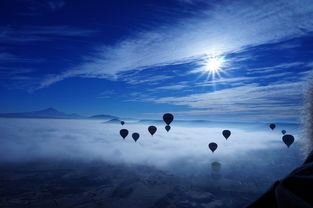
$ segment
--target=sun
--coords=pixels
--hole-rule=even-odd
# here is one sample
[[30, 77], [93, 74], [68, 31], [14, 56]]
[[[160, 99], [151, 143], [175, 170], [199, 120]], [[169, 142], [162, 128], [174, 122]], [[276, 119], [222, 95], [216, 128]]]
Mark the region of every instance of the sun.
[[209, 73], [208, 74], [209, 77], [212, 76], [213, 80], [217, 74], [218, 77], [220, 77], [220, 72], [223, 72], [222, 68], [223, 68], [225, 60], [224, 56], [219, 56], [221, 57], [209, 57], [203, 60], [203, 66], [202, 68], [203, 72]]
[[207, 61], [207, 65], [206, 66], [207, 70], [214, 72], [219, 70], [222, 64], [222, 63], [219, 59], [215, 58], [212, 58]]
[[204, 68], [206, 71], [211, 71], [209, 72], [215, 73], [219, 71], [222, 67], [223, 66], [224, 58], [222, 57], [209, 57], [211, 58], [207, 58], [204, 62], [205, 65]]

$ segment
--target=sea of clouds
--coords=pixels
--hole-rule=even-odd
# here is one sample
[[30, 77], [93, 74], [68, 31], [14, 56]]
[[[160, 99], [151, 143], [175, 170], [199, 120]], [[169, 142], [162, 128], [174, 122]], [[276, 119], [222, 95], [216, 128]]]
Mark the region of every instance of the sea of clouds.
[[[54, 160], [77, 160], [88, 161], [101, 160], [115, 164], [140, 165], [146, 165], [162, 169], [176, 169], [195, 170], [209, 165], [212, 161], [217, 161], [223, 164], [224, 168], [231, 164], [243, 163], [252, 165], [259, 164], [260, 167], [278, 162], [285, 163], [290, 163], [290, 158], [294, 158], [292, 162], [297, 165], [302, 159], [297, 154], [299, 147], [297, 130], [292, 130], [297, 141], [288, 149], [282, 141], [282, 135], [279, 126], [273, 131], [264, 124], [256, 128], [244, 127], [246, 126], [229, 128], [232, 132], [231, 137], [226, 141], [221, 132], [227, 125], [221, 127], [191, 123], [187, 125], [177, 125], [173, 121], [172, 128], [168, 133], [164, 128], [165, 125], [156, 125], [158, 129], [155, 135], [151, 136], [147, 129], [149, 125], [145, 123], [126, 123], [123, 127], [119, 124], [112, 124], [97, 120], [35, 119], [12, 119], [0, 118], [0, 162], [19, 162], [45, 159]], [[119, 133], [121, 128], [129, 129], [129, 134], [124, 141]], [[216, 142], [218, 147], [214, 154], [208, 148], [209, 142]], [[131, 136], [132, 132], [138, 132], [140, 136], [139, 140], [135, 143]]]

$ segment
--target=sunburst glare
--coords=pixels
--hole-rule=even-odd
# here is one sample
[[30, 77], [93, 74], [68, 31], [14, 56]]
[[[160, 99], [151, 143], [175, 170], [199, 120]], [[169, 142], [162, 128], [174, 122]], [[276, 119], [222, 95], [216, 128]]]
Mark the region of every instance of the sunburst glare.
[[203, 62], [203, 66], [202, 68], [203, 72], [204, 72], [208, 73], [208, 77], [212, 77], [214, 79], [216, 76], [220, 77], [220, 73], [223, 72], [222, 68], [223, 68], [225, 60], [225, 57], [223, 56], [219, 56], [221, 57], [210, 57], [206, 58]]

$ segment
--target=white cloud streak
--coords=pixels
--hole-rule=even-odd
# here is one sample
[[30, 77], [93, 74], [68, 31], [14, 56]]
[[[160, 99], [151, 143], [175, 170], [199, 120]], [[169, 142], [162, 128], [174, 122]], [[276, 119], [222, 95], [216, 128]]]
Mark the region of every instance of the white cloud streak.
[[183, 89], [187, 87], [186, 85], [179, 84], [175, 85], [165, 86], [154, 88], [154, 90], [179, 90]]
[[89, 36], [96, 33], [96, 31], [87, 29], [77, 28], [65, 25], [61, 25], [57, 26], [27, 26], [19, 28], [4, 27], [0, 27], [0, 42], [9, 43], [25, 43], [29, 42], [48, 41], [55, 40], [59, 38], [76, 37], [84, 37]]
[[171, 24], [167, 27], [161, 27], [153, 30], [140, 32], [136, 36], [130, 37], [113, 45], [102, 47], [97, 55], [86, 62], [68, 71], [43, 81], [41, 88], [68, 77], [83, 76], [89, 75], [103, 77], [114, 76], [121, 72], [136, 69], [143, 69], [151, 67], [176, 63], [181, 63], [206, 54], [225, 54], [232, 52], [241, 50], [245, 47], [281, 41], [302, 36], [313, 30], [313, 5], [311, 0], [306, 0], [298, 1], [294, 0], [286, 1], [282, 0], [274, 1], [248, 1], [242, 0], [221, 3], [213, 6], [208, 10], [203, 12], [200, 16], [182, 20], [176, 24]]
[[154, 98], [150, 98], [145, 100], [157, 103], [163, 103], [186, 106], [194, 110], [179, 112], [175, 112], [186, 115], [215, 115], [238, 114], [242, 116], [248, 115], [249, 116], [256, 114], [269, 117], [270, 118], [282, 118], [297, 119], [300, 111], [300, 107], [302, 103], [303, 88], [303, 84], [302, 80], [297, 82], [289, 83], [273, 84], [269, 86], [260, 86], [256, 84], [250, 84], [243, 86], [236, 87], [205, 93], [192, 94], [186, 96]]
[[248, 75], [255, 74], [264, 74], [269, 73], [276, 72], [280, 70], [283, 70], [293, 68], [298, 68], [298, 67], [302, 68], [307, 64], [300, 62], [293, 62], [291, 63], [284, 63], [277, 65], [272, 66], [264, 67], [257, 68], [247, 69], [247, 73]]

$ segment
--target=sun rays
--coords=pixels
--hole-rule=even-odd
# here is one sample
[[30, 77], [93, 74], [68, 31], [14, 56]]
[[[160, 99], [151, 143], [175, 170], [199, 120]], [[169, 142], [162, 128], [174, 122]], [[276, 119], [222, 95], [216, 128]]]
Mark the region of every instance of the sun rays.
[[205, 59], [204, 59], [202, 63], [203, 67], [200, 69], [202, 69], [202, 73], [206, 73], [208, 74], [208, 78], [212, 77], [213, 81], [216, 77], [220, 78], [221, 77], [221, 73], [224, 73], [223, 69], [225, 62], [225, 57], [223, 56], [219, 56], [221, 57], [208, 57]]

